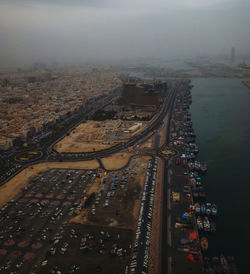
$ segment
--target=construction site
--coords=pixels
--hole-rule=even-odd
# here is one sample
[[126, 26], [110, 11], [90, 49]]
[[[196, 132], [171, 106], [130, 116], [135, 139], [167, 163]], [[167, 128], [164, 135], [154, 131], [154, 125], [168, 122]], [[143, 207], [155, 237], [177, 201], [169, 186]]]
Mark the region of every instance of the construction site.
[[144, 121], [139, 122], [135, 121], [110, 120], [102, 121], [95, 121], [89, 120], [81, 124], [72, 131], [54, 146], [54, 149], [58, 152], [85, 152], [96, 151], [104, 149], [114, 145], [118, 143], [127, 141], [130, 137], [138, 133], [149, 123]]

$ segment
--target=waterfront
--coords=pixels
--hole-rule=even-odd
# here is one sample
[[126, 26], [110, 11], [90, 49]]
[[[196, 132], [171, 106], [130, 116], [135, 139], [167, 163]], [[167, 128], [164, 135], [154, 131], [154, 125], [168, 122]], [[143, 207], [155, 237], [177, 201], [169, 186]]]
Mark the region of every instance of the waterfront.
[[250, 240], [249, 204], [250, 190], [249, 178], [250, 174], [249, 164], [250, 160], [250, 111], [249, 107], [250, 103], [250, 92], [248, 88], [241, 83], [241, 79], [211, 79], [196, 78], [191, 81], [194, 86], [192, 90], [193, 102], [191, 106], [191, 112], [193, 125], [197, 136], [196, 140], [200, 150], [198, 159], [204, 160], [208, 166], [208, 174], [203, 178], [203, 182], [207, 195], [207, 200], [218, 204], [219, 215], [217, 219], [217, 232], [215, 236], [209, 237], [209, 249], [210, 255], [234, 255], [239, 269], [239, 273], [248, 273], [248, 259]]

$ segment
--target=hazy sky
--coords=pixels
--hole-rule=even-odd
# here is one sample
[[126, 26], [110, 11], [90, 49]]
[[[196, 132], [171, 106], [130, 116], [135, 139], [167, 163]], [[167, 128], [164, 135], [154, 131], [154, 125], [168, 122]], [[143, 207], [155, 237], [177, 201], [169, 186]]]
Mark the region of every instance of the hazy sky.
[[61, 61], [65, 62], [93, 59], [102, 59], [143, 58], [148, 57], [159, 58], [193, 57], [191, 56], [217, 54], [229, 52], [232, 46], [236, 47], [236, 52], [250, 53], [250, 0], [0, 0], [0, 65], [24, 63], [37, 61], [44, 62]]

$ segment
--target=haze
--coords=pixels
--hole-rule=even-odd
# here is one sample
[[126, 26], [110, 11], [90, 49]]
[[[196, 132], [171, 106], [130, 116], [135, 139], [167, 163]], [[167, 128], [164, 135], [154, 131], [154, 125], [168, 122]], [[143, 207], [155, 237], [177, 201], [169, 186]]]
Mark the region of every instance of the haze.
[[235, 47], [242, 54], [250, 54], [250, 1], [246, 0], [137, 0], [63, 0], [59, 1], [53, 0], [0, 0], [0, 35], [1, 39], [0, 54], [0, 66], [27, 64], [33, 62], [74, 62], [92, 60], [115, 60], [139, 58], [163, 58], [190, 57], [202, 55], [226, 54], [230, 52], [231, 47]]

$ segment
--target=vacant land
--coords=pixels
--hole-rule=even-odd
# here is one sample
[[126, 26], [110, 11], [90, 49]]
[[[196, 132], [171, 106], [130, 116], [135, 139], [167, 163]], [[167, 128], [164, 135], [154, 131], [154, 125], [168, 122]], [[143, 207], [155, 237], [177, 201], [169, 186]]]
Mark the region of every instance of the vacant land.
[[112, 156], [104, 158], [102, 158], [102, 162], [105, 168], [109, 170], [112, 170], [119, 169], [126, 165], [127, 164], [129, 160], [132, 155], [131, 153], [127, 153], [123, 152], [125, 153], [121, 153], [113, 154]]
[[66, 136], [60, 141], [54, 145], [54, 149], [59, 153], [66, 152], [70, 153], [83, 152], [89, 152], [101, 150], [112, 146], [118, 143], [126, 141], [132, 136], [136, 134], [142, 130], [146, 126], [148, 122], [128, 121], [117, 120], [95, 121], [89, 121], [81, 124], [73, 130]]
[[4, 184], [5, 185], [0, 186], [0, 193], [1, 191], [0, 200], [0, 208], [9, 201], [15, 198], [28, 184], [31, 180], [41, 172], [50, 169], [54, 168], [89, 169], [95, 169], [99, 167], [99, 165], [97, 161], [93, 160], [92, 161], [70, 162], [51, 162], [41, 163], [34, 165], [28, 167], [19, 173], [14, 177]]

